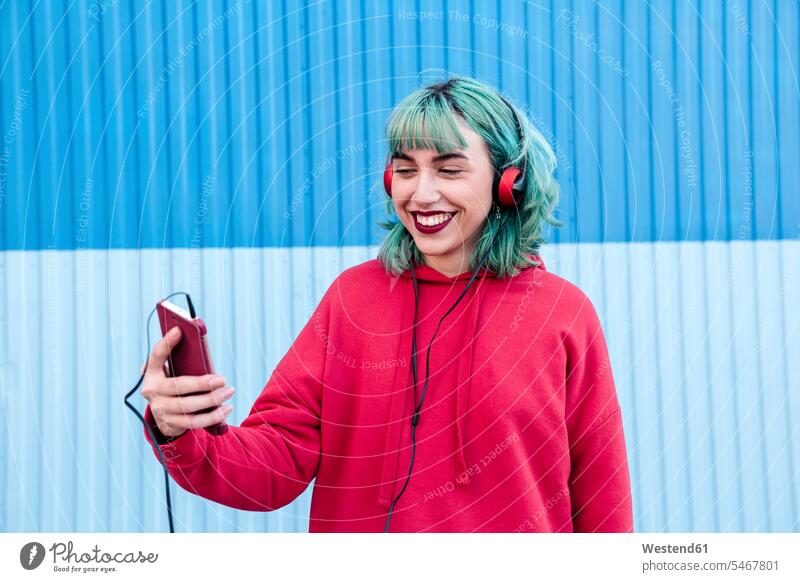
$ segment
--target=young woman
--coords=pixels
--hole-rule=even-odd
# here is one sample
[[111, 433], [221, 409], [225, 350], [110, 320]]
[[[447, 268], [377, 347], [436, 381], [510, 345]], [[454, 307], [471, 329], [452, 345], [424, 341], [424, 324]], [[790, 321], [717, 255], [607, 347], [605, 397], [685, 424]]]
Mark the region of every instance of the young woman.
[[[377, 258], [344, 271], [329, 287], [312, 316], [277, 366], [243, 424], [215, 437], [202, 429], [222, 421], [232, 409], [223, 404], [233, 393], [218, 376], [164, 378], [163, 364], [180, 335], [169, 335], [156, 345], [148, 363], [143, 392], [149, 403], [146, 416], [165, 455], [171, 476], [186, 490], [235, 508], [270, 511], [292, 502], [314, 478], [309, 531], [504, 532], [632, 532], [630, 485], [621, 415], [601, 326], [591, 302], [578, 288], [546, 270], [538, 253], [544, 228], [558, 199], [553, 151], [528, 120], [495, 90], [469, 78], [455, 78], [414, 91], [394, 108], [386, 127], [390, 155], [383, 180], [395, 220], [382, 225], [389, 231]], [[196, 413], [217, 405], [212, 413]]]

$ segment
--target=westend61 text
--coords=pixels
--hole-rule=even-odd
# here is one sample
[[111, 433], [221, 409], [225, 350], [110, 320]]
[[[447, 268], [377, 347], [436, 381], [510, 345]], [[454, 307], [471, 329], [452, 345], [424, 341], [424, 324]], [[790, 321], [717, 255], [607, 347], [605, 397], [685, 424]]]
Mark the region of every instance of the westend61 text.
[[708, 553], [707, 544], [703, 544], [695, 543], [696, 544], [680, 545], [664, 545], [642, 544], [643, 553]]

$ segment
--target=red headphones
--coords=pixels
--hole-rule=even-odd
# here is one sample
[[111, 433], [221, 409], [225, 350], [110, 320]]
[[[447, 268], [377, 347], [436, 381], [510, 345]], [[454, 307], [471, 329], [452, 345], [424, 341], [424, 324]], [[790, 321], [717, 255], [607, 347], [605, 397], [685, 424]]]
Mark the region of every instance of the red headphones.
[[[493, 184], [493, 199], [500, 207], [507, 208], [513, 207], [522, 201], [524, 194], [525, 171], [524, 167], [509, 167], [503, 170], [499, 176], [496, 174]], [[390, 157], [385, 167], [383, 180], [386, 193], [391, 198], [391, 189], [393, 174], [391, 159]], [[501, 99], [506, 103], [513, 115], [521, 144], [524, 138], [520, 121], [516, 111], [504, 97], [500, 95]]]

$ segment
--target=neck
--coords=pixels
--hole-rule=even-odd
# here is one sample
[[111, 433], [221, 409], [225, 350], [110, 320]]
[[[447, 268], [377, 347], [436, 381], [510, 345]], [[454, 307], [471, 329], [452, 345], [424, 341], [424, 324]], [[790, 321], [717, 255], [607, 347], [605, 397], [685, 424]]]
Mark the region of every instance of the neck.
[[462, 246], [456, 251], [447, 255], [423, 255], [425, 264], [442, 274], [448, 277], [454, 277], [469, 270], [469, 259], [471, 256], [473, 248], [471, 247]]

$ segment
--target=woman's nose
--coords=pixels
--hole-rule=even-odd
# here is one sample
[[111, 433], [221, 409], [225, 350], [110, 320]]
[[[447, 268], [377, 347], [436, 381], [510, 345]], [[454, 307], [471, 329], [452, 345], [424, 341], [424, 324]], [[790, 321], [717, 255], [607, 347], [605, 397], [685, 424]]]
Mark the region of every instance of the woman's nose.
[[429, 204], [438, 201], [440, 195], [437, 190], [436, 179], [432, 172], [425, 169], [421, 169], [418, 174], [419, 177], [415, 185], [414, 191], [412, 195], [412, 200], [421, 205]]

